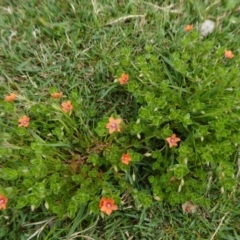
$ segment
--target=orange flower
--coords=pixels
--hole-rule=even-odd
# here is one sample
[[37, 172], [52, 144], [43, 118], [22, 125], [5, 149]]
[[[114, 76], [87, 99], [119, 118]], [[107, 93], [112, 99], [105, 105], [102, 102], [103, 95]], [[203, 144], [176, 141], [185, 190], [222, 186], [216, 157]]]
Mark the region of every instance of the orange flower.
[[191, 201], [187, 201], [183, 204], [182, 205], [182, 209], [184, 213], [192, 213], [196, 212], [197, 208], [196, 204], [195, 206]]
[[8, 203], [8, 198], [7, 198], [0, 194], [0, 209], [6, 209], [7, 201]]
[[184, 28], [185, 31], [189, 32], [193, 29], [193, 25], [186, 25]]
[[56, 92], [51, 94], [52, 97], [57, 99], [62, 97], [63, 93], [61, 92]]
[[111, 199], [107, 199], [103, 197], [102, 197], [99, 204], [99, 207], [101, 211], [107, 213], [105, 214], [109, 215], [113, 212], [112, 211], [119, 209], [118, 208], [115, 204], [114, 206], [114, 200], [110, 198]]
[[123, 164], [124, 164], [128, 165], [131, 160], [132, 160], [130, 154], [126, 153], [128, 154], [123, 154], [121, 158]]
[[68, 102], [62, 102], [61, 106], [62, 104], [62, 109], [64, 112], [68, 112], [72, 110], [73, 108], [72, 103], [71, 105], [71, 101], [66, 101]]
[[124, 73], [123, 73], [119, 79], [120, 84], [122, 85], [127, 83], [129, 79], [129, 75]]
[[17, 95], [14, 93], [9, 94], [11, 95], [5, 96], [5, 101], [10, 102], [14, 101], [15, 100]]
[[174, 146], [178, 146], [177, 143], [177, 142], [181, 141], [180, 138], [176, 137], [176, 134], [174, 134], [170, 137], [166, 138], [166, 139], [168, 143], [170, 148]]
[[116, 119], [115, 119], [112, 117], [109, 118], [109, 123], [106, 124], [106, 128], [110, 129], [109, 130], [109, 134], [111, 134], [116, 131], [121, 132], [120, 125], [120, 124], [122, 120], [120, 118]]
[[236, 55], [233, 54], [231, 50], [225, 50], [224, 53], [225, 58], [231, 59]]
[[28, 127], [30, 119], [30, 118], [25, 115], [23, 117], [18, 119], [19, 124], [18, 127]]

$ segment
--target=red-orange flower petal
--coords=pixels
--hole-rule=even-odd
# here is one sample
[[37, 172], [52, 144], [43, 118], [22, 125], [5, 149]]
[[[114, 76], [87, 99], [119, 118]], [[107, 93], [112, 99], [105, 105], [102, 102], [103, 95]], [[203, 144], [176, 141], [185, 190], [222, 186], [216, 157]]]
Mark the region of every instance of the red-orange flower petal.
[[121, 132], [120, 124], [122, 121], [122, 119], [118, 118], [119, 119], [115, 119], [112, 117], [109, 118], [109, 123], [106, 124], [106, 128], [109, 129], [109, 134], [111, 134], [116, 131], [119, 132]]
[[64, 92], [54, 92], [56, 93], [52, 93], [51, 96], [52, 97], [57, 99], [62, 97], [63, 93]]
[[166, 138], [166, 139], [168, 143], [170, 148], [174, 146], [178, 146], [177, 142], [181, 141], [181, 139], [177, 137], [176, 138], [176, 134], [174, 134], [170, 137]]
[[109, 199], [102, 197], [100, 201], [99, 206], [100, 210], [108, 215], [109, 215], [113, 212], [112, 211], [119, 209], [118, 208], [114, 203], [114, 200], [110, 198]]
[[192, 31], [193, 27], [193, 25], [186, 25], [184, 28], [184, 30], [188, 32], [191, 31]]
[[235, 56], [231, 50], [225, 50], [224, 53], [225, 58], [231, 59], [235, 57], [233, 56]]
[[129, 79], [129, 75], [124, 73], [123, 73], [119, 79], [120, 84], [122, 85], [127, 83]]
[[30, 118], [25, 115], [24, 116], [18, 119], [19, 125], [18, 123], [18, 127], [28, 127], [30, 119]]
[[6, 209], [7, 206], [8, 198], [7, 198], [0, 194], [0, 209]]
[[104, 203], [107, 199], [104, 197], [102, 197], [99, 204], [99, 208], [101, 209], [104, 205]]
[[130, 154], [126, 153], [128, 154], [123, 154], [121, 158], [122, 163], [128, 165], [131, 160], [132, 160]]
[[14, 101], [16, 99], [17, 95], [14, 93], [9, 94], [11, 95], [5, 96], [5, 101], [10, 102]]
[[72, 110], [73, 108], [72, 103], [71, 105], [71, 101], [66, 101], [68, 102], [62, 102], [61, 107], [62, 105], [62, 109], [64, 112], [68, 112]]

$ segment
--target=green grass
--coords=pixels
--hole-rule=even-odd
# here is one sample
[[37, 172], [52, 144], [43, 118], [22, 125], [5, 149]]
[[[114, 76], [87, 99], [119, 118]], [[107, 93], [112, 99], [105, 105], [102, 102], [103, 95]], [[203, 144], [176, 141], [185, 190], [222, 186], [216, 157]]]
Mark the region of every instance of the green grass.
[[[82, 110], [84, 114], [84, 125], [78, 128], [88, 128], [90, 132], [97, 127], [97, 123], [103, 118], [117, 112], [127, 122], [128, 117], [136, 118], [139, 105], [133, 97], [123, 89], [111, 84], [123, 72], [128, 71], [130, 76], [138, 71], [134, 61], [138, 56], [147, 55], [146, 46], [150, 44], [159, 57], [168, 56], [172, 49], [176, 49], [184, 33], [184, 26], [193, 23], [195, 27], [205, 19], [213, 19], [217, 24], [216, 29], [212, 36], [219, 45], [223, 44], [229, 49], [233, 50], [236, 55], [240, 54], [240, 32], [239, 28], [240, 20], [239, 4], [235, 1], [199, 1], [195, 0], [171, 1], [91, 0], [87, 1], [67, 0], [44, 0], [40, 1], [34, 0], [0, 0], [1, 5], [0, 10], [0, 95], [3, 100], [7, 94], [15, 91], [24, 102], [18, 104], [18, 114], [20, 115], [31, 107], [48, 101], [50, 89], [63, 91], [65, 101], [70, 97], [77, 96], [82, 104]], [[0, 215], [0, 239], [8, 240], [15, 239], [26, 240], [39, 230], [39, 239], [49, 240], [66, 239], [129, 239], [141, 240], [172, 239], [185, 240], [206, 239], [240, 239], [240, 211], [239, 204], [240, 192], [238, 184], [234, 191], [221, 202], [216, 201], [216, 196], [220, 193], [212, 181], [213, 190], [207, 194], [210, 201], [210, 208], [200, 207], [196, 214], [183, 214], [181, 206], [172, 208], [166, 199], [163, 203], [156, 203], [150, 209], [138, 209], [132, 202], [131, 198], [127, 196], [128, 208], [120, 210], [107, 218], [88, 216], [84, 205], [80, 208], [75, 219], [60, 220], [49, 212], [42, 206], [32, 212], [27, 206], [24, 210], [8, 210]], [[169, 65], [167, 61], [161, 60], [167, 75], [174, 81], [179, 76]], [[130, 59], [131, 66], [127, 60], [125, 66], [121, 59]], [[145, 180], [144, 175], [139, 185], [143, 185]], [[39, 137], [44, 136], [39, 128]], [[32, 239], [38, 239], [36, 234]]]

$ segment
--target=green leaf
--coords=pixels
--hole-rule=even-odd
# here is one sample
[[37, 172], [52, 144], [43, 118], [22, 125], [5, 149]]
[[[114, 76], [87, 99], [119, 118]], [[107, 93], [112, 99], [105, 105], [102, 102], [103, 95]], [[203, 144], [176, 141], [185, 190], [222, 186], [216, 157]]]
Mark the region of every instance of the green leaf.
[[72, 176], [72, 179], [75, 183], [80, 184], [84, 181], [84, 176], [82, 175], [76, 175]]
[[20, 209], [26, 206], [28, 203], [25, 196], [21, 197], [18, 197], [17, 201], [17, 205], [15, 207], [16, 209]]
[[172, 131], [169, 127], [169, 125], [165, 125], [161, 130], [162, 135], [165, 140], [166, 138], [171, 136], [172, 135]]
[[97, 178], [98, 176], [98, 171], [96, 169], [92, 169], [88, 174], [89, 177], [92, 178]]
[[56, 193], [56, 195], [60, 193], [61, 189], [61, 184], [53, 181], [51, 181], [50, 184], [50, 188], [55, 195]]
[[34, 165], [38, 166], [42, 164], [43, 164], [43, 160], [41, 159], [33, 159], [29, 161]]
[[2, 106], [3, 106], [5, 111], [9, 113], [14, 112], [14, 110], [15, 106], [13, 102], [8, 102], [4, 101], [4, 102], [1, 101]]
[[5, 180], [14, 180], [18, 178], [18, 172], [16, 170], [9, 168], [0, 168], [0, 178], [1, 178]]
[[174, 176], [178, 179], [181, 179], [189, 173], [189, 171], [187, 167], [184, 165], [176, 164], [169, 169], [171, 170], [174, 172]]
[[136, 124], [133, 125], [133, 130], [134, 134], [140, 134], [142, 131], [142, 124], [140, 123]]
[[97, 128], [96, 126], [95, 131], [98, 135], [99, 136], [101, 137], [109, 135], [108, 134], [108, 129], [106, 127], [106, 122], [100, 122], [97, 124]]
[[23, 166], [18, 168], [18, 172], [19, 176], [23, 176], [26, 177], [30, 175], [30, 171], [28, 167], [27, 166]]
[[156, 107], [160, 108], [158, 109], [162, 109], [167, 105], [167, 101], [165, 96], [162, 96], [160, 97], [155, 100], [156, 104]]
[[22, 127], [18, 127], [15, 131], [16, 131], [16, 135], [20, 136], [24, 136], [28, 134], [28, 130], [26, 128]]
[[72, 197], [72, 200], [78, 203], [78, 204], [87, 203], [89, 201], [90, 197], [87, 193], [83, 192], [80, 190], [78, 190], [76, 194]]
[[151, 115], [150, 111], [149, 110], [149, 109], [142, 107], [139, 109], [139, 117], [145, 120], [146, 120], [150, 119]]
[[183, 124], [186, 128], [189, 124], [190, 125], [193, 123], [191, 119], [191, 117], [189, 113], [187, 113], [183, 118]]
[[92, 153], [94, 154], [91, 154], [88, 158], [87, 162], [92, 163], [95, 165], [97, 165], [99, 162], [99, 155], [96, 153]]
[[154, 92], [147, 92], [145, 96], [145, 100], [147, 103], [147, 104], [151, 106], [152, 105], [154, 105], [155, 101], [155, 96]]
[[37, 207], [40, 205], [42, 200], [37, 196], [33, 194], [29, 194], [26, 198], [27, 203], [28, 202], [36, 208]]
[[207, 152], [203, 152], [201, 156], [202, 161], [205, 163], [213, 162], [213, 158], [211, 154], [212, 153], [210, 153], [206, 151]]
[[129, 153], [132, 159], [132, 162], [137, 162], [141, 161], [142, 157], [143, 158], [141, 154], [138, 153], [133, 151], [134, 150], [129, 149], [127, 152]]
[[44, 184], [45, 183], [38, 183], [34, 185], [32, 189], [32, 193], [36, 195], [37, 197], [42, 199], [45, 198], [46, 194], [46, 190]]
[[80, 96], [80, 95], [77, 89], [73, 89], [75, 90], [72, 90], [71, 95], [71, 99], [75, 100], [79, 100]]
[[91, 201], [88, 205], [89, 213], [92, 214], [90, 213], [99, 214], [99, 201], [93, 201], [95, 202]]
[[134, 194], [135, 204], [137, 208], [143, 207], [146, 208], [151, 206], [152, 204], [152, 198], [150, 194], [145, 191], [139, 191]]

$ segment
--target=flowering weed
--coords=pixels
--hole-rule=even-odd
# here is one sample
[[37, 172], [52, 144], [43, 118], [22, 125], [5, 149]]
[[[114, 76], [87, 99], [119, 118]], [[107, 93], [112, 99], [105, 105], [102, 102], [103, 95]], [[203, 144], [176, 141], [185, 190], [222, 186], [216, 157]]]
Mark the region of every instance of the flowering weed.
[[16, 101], [15, 100], [17, 96], [15, 93], [11, 93], [10, 95], [5, 96], [5, 101], [10, 102]]
[[[226, 217], [232, 228], [218, 238], [227, 239], [232, 234], [238, 237], [237, 212], [239, 195], [238, 184], [238, 165], [240, 137], [239, 110], [240, 95], [239, 90], [239, 34], [238, 6], [233, 3], [201, 1], [197, 4], [192, 1], [176, 2], [168, 6], [146, 1], [87, 1], [84, 5], [75, 1], [44, 1], [39, 2], [27, 0], [17, 4], [9, 0], [0, 11], [0, 20], [2, 24], [0, 94], [1, 92], [0, 149], [0, 210], [3, 216], [0, 220], [3, 227], [0, 238], [18, 239], [21, 231], [21, 240], [33, 235], [23, 229], [24, 222], [42, 222], [43, 217], [46, 230], [40, 227], [42, 239], [76, 238], [77, 227], [86, 228], [86, 235], [101, 239], [210, 239], [215, 237], [216, 219], [220, 219], [220, 226]], [[213, 18], [202, 23], [204, 16]], [[56, 235], [60, 225], [64, 228]], [[191, 234], [186, 231], [187, 225], [191, 230]], [[83, 232], [77, 236], [83, 238]], [[215, 6], [218, 11], [212, 11]]]

